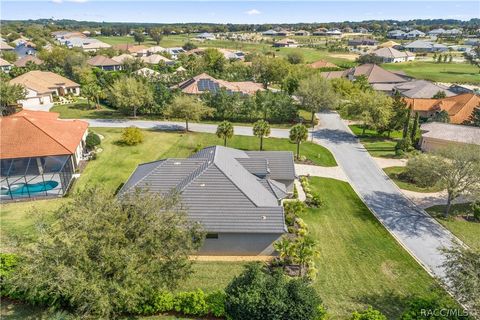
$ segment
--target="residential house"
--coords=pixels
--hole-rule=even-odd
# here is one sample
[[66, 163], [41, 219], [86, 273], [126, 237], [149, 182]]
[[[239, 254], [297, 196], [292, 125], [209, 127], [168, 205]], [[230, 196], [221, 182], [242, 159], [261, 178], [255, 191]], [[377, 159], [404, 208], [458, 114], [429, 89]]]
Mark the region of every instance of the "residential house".
[[30, 39], [22, 35], [20, 37], [12, 41], [12, 43], [16, 46], [18, 46], [19, 45], [30, 41]]
[[14, 49], [13, 47], [9, 45], [5, 42], [4, 41], [0, 41], [0, 51], [13, 51]]
[[275, 42], [274, 41], [273, 47], [289, 47], [293, 48], [298, 47], [298, 42], [292, 39], [286, 38], [283, 39]]
[[0, 129], [1, 133], [0, 146], [0, 176], [1, 182], [0, 201], [10, 201], [15, 200], [62, 196], [67, 192], [73, 180], [74, 174], [84, 156], [85, 143], [88, 127], [88, 123], [84, 121], [58, 119], [59, 113], [36, 111], [22, 111], [15, 114], [0, 118]]
[[216, 38], [214, 34], [205, 32], [206, 33], [202, 33], [196, 36], [196, 39], [199, 40], [203, 41], [204, 40], [215, 40]]
[[341, 30], [343, 34], [344, 33], [352, 33], [354, 32], [352, 28], [348, 27], [346, 27]]
[[387, 41], [379, 45], [380, 48], [388, 48], [393, 47], [393, 48], [402, 46], [398, 43], [390, 40], [388, 41]]
[[22, 57], [29, 55], [36, 55], [37, 52], [35, 44], [34, 44], [30, 42], [25, 42], [16, 46], [14, 50], [17, 56], [21, 58]]
[[409, 98], [432, 98], [439, 92], [443, 92], [448, 98], [457, 94], [451, 91], [450, 91], [448, 87], [443, 85], [433, 83], [429, 81], [423, 80], [413, 80], [411, 81], [402, 83], [395, 85], [392, 94], [396, 91], [402, 95]]
[[381, 48], [376, 50], [372, 52], [372, 54], [378, 57], [382, 58], [382, 59], [384, 63], [389, 63], [406, 62], [415, 60], [415, 54], [412, 53], [407, 51], [403, 51], [403, 52], [390, 47], [387, 48]]
[[392, 30], [387, 33], [387, 38], [392, 39], [404, 39], [406, 33], [404, 31], [400, 30]]
[[348, 41], [348, 46], [355, 47], [373, 47], [378, 45], [378, 41], [374, 39], [352, 39]]
[[410, 43], [405, 46], [405, 49], [412, 52], [443, 52], [448, 51], [448, 47], [445, 45], [431, 42], [429, 41], [417, 40]]
[[314, 36], [325, 36], [328, 31], [328, 29], [324, 28], [320, 28], [316, 29], [313, 33]]
[[283, 37], [289, 36], [291, 34], [288, 30], [282, 29], [280, 31], [279, 29], [276, 33], [276, 36]]
[[162, 62], [163, 63], [164, 63], [167, 65], [171, 65], [175, 64], [175, 62], [159, 54], [152, 54], [152, 55], [140, 57], [140, 60], [147, 64], [156, 65], [157, 65]]
[[12, 67], [12, 64], [6, 60], [0, 58], [0, 71], [7, 73], [9, 73]]
[[442, 28], [437, 28], [439, 29], [434, 29], [430, 31], [427, 33], [429, 37], [430, 36], [437, 37], [445, 32], [446, 31]]
[[327, 36], [332, 37], [340, 37], [342, 36], [342, 32], [338, 29], [331, 29], [333, 30], [329, 30], [323, 35]]
[[91, 38], [83, 38], [73, 37], [68, 39], [64, 43], [67, 47], [72, 48], [77, 47], [82, 49], [83, 51], [90, 52], [95, 52], [100, 49], [110, 48], [112, 46], [108, 44], [101, 41], [97, 39]]
[[113, 60], [121, 64], [122, 64], [127, 60], [133, 60], [137, 58], [130, 54], [120, 54], [122, 55], [115, 56], [111, 58]]
[[227, 60], [243, 60], [245, 57], [245, 53], [242, 51], [231, 50], [229, 49], [217, 48], [217, 50], [221, 52]]
[[62, 44], [64, 44], [66, 40], [70, 39], [71, 38], [86, 38], [87, 36], [80, 32], [73, 31], [55, 31], [57, 32], [52, 32], [52, 36], [58, 41]]
[[19, 68], [25, 67], [30, 63], [37, 65], [39, 65], [43, 64], [43, 60], [40, 59], [35, 56], [31, 55], [27, 55], [15, 61], [14, 64], [17, 67], [21, 67]]
[[419, 112], [420, 116], [424, 118], [429, 118], [442, 111], [446, 111], [448, 114], [450, 119], [450, 123], [455, 124], [461, 124], [469, 118], [473, 111], [480, 103], [480, 96], [470, 93], [467, 93], [440, 99], [414, 99], [406, 98], [405, 101], [412, 107], [414, 111]]
[[158, 72], [149, 68], [145, 68], [142, 68], [134, 72], [134, 74], [142, 76], [146, 78], [160, 78], [161, 76], [162, 75]]
[[264, 36], [277, 36], [277, 32], [274, 30], [268, 30], [264, 32], [262, 32], [263, 37]]
[[308, 65], [311, 67], [315, 69], [324, 68], [336, 68], [338, 67], [334, 64], [324, 60], [319, 60], [315, 62], [314, 62]]
[[138, 189], [151, 193], [164, 195], [174, 191], [178, 194], [190, 220], [201, 224], [207, 234], [206, 239], [198, 254], [208, 255], [271, 255], [274, 251], [272, 244], [287, 232], [284, 220], [284, 214], [281, 202], [293, 192], [293, 184], [295, 173], [293, 154], [288, 151], [246, 151], [218, 146], [212, 146], [203, 149], [188, 158], [170, 158], [139, 165], [119, 192], [119, 196], [132, 192]]
[[26, 99], [17, 102], [26, 110], [33, 110], [48, 111], [53, 105], [53, 97], [58, 96], [73, 95], [78, 96], [80, 93], [80, 85], [69, 79], [49, 71], [45, 71], [33, 70], [19, 76], [11, 80], [10, 79], [10, 84], [21, 84], [27, 91]]
[[311, 33], [305, 30], [297, 30], [299, 31], [295, 31], [294, 34], [296, 36], [309, 36], [310, 34]]
[[165, 48], [165, 52], [166, 52], [170, 55], [173, 60], [177, 60], [179, 55], [182, 54], [186, 53], [186, 49], [185, 51], [182, 47], [173, 47], [171, 48]]
[[462, 31], [458, 29], [451, 29], [449, 30], [444, 30], [446, 31], [441, 34], [442, 37], [448, 37], [452, 38], [454, 37], [458, 37], [462, 35]]
[[101, 55], [97, 55], [87, 60], [87, 64], [88, 64], [94, 67], [97, 67], [105, 71], [118, 71], [122, 69], [122, 64], [113, 59], [106, 56]]
[[126, 52], [135, 56], [142, 56], [146, 55], [146, 54], [148, 47], [143, 45], [122, 44], [118, 44], [113, 46], [114, 49], [117, 50]]
[[[164, 52], [166, 51], [166, 49], [160, 46], [153, 46], [146, 49], [145, 55], [154, 54]], [[142, 52], [143, 54], [143, 51]]]
[[190, 94], [202, 94], [206, 92], [210, 92], [214, 93], [219, 91], [222, 88], [228, 92], [245, 94], [250, 95], [254, 94], [260, 90], [264, 90], [262, 84], [249, 81], [237, 82], [231, 82], [214, 78], [204, 72], [175, 86], [175, 88], [179, 88], [183, 93]]
[[357, 28], [353, 31], [356, 33], [367, 34], [369, 32], [366, 28], [360, 27]]
[[437, 122], [429, 122], [421, 125], [421, 137], [420, 146], [423, 151], [430, 152], [453, 145], [480, 145], [480, 128], [472, 126], [457, 125]]
[[418, 30], [412, 30], [406, 33], [405, 32], [404, 38], [407, 39], [414, 39], [422, 37], [425, 37], [426, 35], [425, 33]]

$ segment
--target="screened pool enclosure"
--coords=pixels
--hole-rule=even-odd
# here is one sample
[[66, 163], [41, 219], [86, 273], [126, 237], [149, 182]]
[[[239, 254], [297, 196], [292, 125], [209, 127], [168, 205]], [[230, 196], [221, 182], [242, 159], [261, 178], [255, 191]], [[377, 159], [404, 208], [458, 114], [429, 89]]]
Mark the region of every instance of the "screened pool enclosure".
[[59, 155], [57, 156], [31, 157], [26, 158], [6, 159], [0, 159], [0, 166], [1, 185], [0, 201], [13, 200], [25, 198], [51, 197], [61, 196], [65, 194], [71, 182], [74, 171], [73, 163], [71, 155]]

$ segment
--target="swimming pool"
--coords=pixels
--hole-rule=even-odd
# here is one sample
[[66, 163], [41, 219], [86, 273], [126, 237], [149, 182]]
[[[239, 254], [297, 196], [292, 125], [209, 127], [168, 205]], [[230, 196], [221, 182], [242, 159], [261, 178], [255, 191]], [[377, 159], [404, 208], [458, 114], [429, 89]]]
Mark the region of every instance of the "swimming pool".
[[27, 194], [33, 195], [37, 193], [48, 191], [53, 189], [57, 187], [59, 183], [56, 181], [51, 180], [32, 184], [27, 184], [23, 183], [12, 185], [9, 190], [2, 189], [2, 194], [14, 196], [29, 195]]

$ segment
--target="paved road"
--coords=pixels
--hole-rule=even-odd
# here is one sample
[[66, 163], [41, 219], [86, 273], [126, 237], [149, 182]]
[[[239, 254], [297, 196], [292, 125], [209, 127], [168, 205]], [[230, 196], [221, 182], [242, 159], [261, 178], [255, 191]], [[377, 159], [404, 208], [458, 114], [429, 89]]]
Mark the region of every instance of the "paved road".
[[[86, 121], [90, 124], [91, 127], [117, 127], [121, 128], [124, 127], [135, 126], [143, 129], [164, 130], [184, 130], [185, 126], [185, 122], [160, 121], [138, 120], [107, 119], [78, 119]], [[197, 132], [214, 133], [216, 132], [217, 124], [189, 123], [189, 130]], [[253, 136], [252, 127], [240, 126], [234, 126], [234, 133], [237, 135]], [[272, 128], [270, 137], [284, 138], [288, 138], [289, 134], [289, 129], [284, 129]]]
[[440, 277], [445, 274], [441, 266], [445, 258], [439, 249], [443, 247], [448, 247], [452, 245], [452, 234], [440, 225], [425, 212], [409, 201], [379, 167], [362, 145], [336, 113], [321, 113], [317, 115], [320, 120], [319, 128], [314, 133], [314, 141], [328, 148], [334, 155], [337, 161], [344, 171], [352, 186], [387, 229], [399, 240], [402, 245], [416, 257], [418, 261], [422, 264], [432, 273]]

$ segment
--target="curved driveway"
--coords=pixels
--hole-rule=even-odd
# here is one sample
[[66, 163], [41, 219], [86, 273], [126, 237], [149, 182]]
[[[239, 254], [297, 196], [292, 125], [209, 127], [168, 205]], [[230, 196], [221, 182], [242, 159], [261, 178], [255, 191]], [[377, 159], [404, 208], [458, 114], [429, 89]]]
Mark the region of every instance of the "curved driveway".
[[368, 152], [337, 114], [338, 113], [317, 113], [320, 121], [319, 127], [314, 133], [314, 141], [328, 148], [334, 155], [338, 163], [343, 169], [352, 186], [367, 205], [374, 213], [378, 219], [390, 232], [428, 271], [437, 276], [444, 277], [444, 272], [441, 266], [444, 260], [444, 256], [440, 250], [443, 247], [451, 247], [453, 235], [425, 212], [404, 196], [398, 188], [378, 166]]

